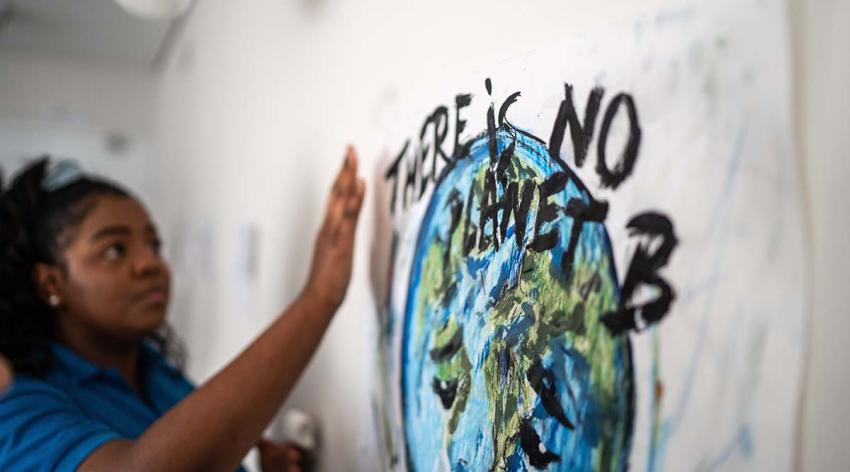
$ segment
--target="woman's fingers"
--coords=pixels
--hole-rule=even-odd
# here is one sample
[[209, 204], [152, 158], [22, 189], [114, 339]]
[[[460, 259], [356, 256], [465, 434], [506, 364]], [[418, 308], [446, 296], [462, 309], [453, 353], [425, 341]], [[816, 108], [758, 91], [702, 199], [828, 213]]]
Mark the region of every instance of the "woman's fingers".
[[346, 150], [346, 154], [343, 169], [343, 175], [344, 175], [342, 184], [343, 193], [351, 194], [355, 188], [357, 176], [358, 158], [356, 151], [353, 146], [349, 145]]
[[332, 208], [332, 215], [333, 221], [339, 222], [344, 213], [346, 202], [356, 190], [357, 170], [358, 165], [356, 153], [353, 148], [349, 146], [346, 155], [343, 167], [340, 172], [340, 178], [338, 182], [338, 191], [334, 191], [334, 204]]
[[363, 203], [365, 191], [365, 182], [357, 177], [357, 155], [353, 148], [349, 147], [346, 154], [346, 160], [335, 181], [331, 194], [324, 223], [316, 241], [310, 275], [306, 291], [310, 292], [326, 306], [336, 308], [342, 303], [350, 281], [355, 231]]
[[357, 169], [358, 165], [356, 152], [352, 146], [347, 147], [345, 159], [334, 183], [326, 212], [325, 229], [333, 236], [338, 232], [337, 228], [345, 216], [347, 203], [351, 196], [356, 193], [357, 183]]
[[341, 192], [334, 194], [334, 203], [331, 208], [329, 216], [331, 236], [331, 242], [335, 244], [346, 227], [356, 224], [362, 202], [365, 186], [365, 182], [357, 177], [358, 158], [354, 149], [349, 147], [346, 157], [345, 164], [340, 174], [342, 178], [339, 181]]
[[365, 181], [361, 179], [357, 179], [354, 193], [346, 201], [344, 213], [344, 221], [341, 223], [339, 237], [347, 242], [353, 240], [353, 236], [356, 229], [365, 196]]
[[[356, 170], [356, 153], [351, 145], [347, 146], [343, 160], [342, 166], [335, 179], [332, 189], [332, 195], [338, 195], [344, 193], [350, 185], [350, 181], [348, 180], [352, 174], [351, 169]], [[355, 161], [353, 167], [351, 160]]]

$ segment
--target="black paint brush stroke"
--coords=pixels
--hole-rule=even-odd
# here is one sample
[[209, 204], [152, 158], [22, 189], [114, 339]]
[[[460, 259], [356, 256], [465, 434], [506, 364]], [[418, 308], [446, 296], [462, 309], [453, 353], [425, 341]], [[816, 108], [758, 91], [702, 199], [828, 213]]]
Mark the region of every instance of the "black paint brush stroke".
[[543, 469], [553, 462], [560, 462], [560, 456], [549, 451], [541, 452], [540, 449], [541, 440], [531, 423], [530, 419], [525, 419], [521, 422], [519, 432], [520, 440], [520, 444], [528, 459], [530, 464], [537, 469]]
[[538, 396], [545, 411], [553, 417], [564, 426], [572, 430], [575, 429], [575, 425], [568, 419], [557, 397], [557, 393], [555, 385], [555, 377], [552, 371], [542, 365], [542, 361], [536, 357], [534, 362], [528, 370], [526, 374], [528, 381]]
[[[661, 237], [662, 241], [655, 252], [650, 253], [649, 243], [643, 242], [639, 243], [632, 258], [626, 277], [621, 289], [620, 305], [617, 311], [608, 313], [602, 317], [602, 321], [613, 336], [628, 331], [638, 330], [638, 316], [645, 326], [655, 324], [665, 316], [675, 296], [675, 292], [668, 282], [656, 273], [666, 265], [671, 254], [677, 243], [671, 220], [663, 214], [655, 212], [645, 212], [634, 217], [626, 224], [631, 236]], [[652, 301], [640, 306], [627, 306], [636, 288], [642, 284], [656, 287], [660, 294]]]

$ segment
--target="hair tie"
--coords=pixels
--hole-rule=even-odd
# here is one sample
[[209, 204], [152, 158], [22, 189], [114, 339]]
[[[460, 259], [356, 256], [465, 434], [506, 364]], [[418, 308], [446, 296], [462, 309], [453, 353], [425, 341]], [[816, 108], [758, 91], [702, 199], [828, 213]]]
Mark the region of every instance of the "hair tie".
[[44, 176], [41, 186], [44, 191], [50, 193], [85, 178], [85, 174], [80, 166], [75, 160], [67, 159], [49, 163]]

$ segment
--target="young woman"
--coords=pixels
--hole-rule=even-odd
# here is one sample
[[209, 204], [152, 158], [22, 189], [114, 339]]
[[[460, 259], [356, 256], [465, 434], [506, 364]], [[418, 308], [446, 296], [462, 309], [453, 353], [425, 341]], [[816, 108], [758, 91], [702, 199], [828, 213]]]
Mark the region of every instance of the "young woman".
[[350, 147], [333, 187], [322, 226], [317, 237], [310, 276], [299, 296], [253, 343], [206, 383], [195, 389], [175, 366], [174, 343], [164, 324], [170, 284], [169, 267], [160, 254], [160, 241], [155, 224], [139, 201], [120, 187], [86, 174], [66, 162], [51, 166], [45, 158], [26, 168], [0, 195], [0, 350], [15, 370], [13, 385], [0, 396], [0, 470], [161, 471], [234, 471], [251, 447], [258, 444], [264, 470], [298, 470], [298, 455], [293, 448], [263, 440], [261, 435], [306, 366], [345, 295], [350, 279], [355, 231], [365, 191], [364, 182], [357, 177], [357, 157]]

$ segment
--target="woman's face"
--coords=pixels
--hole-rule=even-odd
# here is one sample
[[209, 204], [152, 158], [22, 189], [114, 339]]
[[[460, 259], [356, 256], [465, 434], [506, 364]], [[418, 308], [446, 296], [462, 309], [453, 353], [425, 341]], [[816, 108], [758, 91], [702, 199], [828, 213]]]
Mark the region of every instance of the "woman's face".
[[66, 269], [61, 286], [60, 322], [65, 322], [116, 341], [128, 341], [137, 340], [160, 326], [164, 320], [169, 297], [170, 269], [160, 254], [160, 241], [157, 231], [146, 210], [135, 199], [116, 196], [94, 196], [94, 206], [74, 231], [72, 241], [64, 251], [63, 256]]

